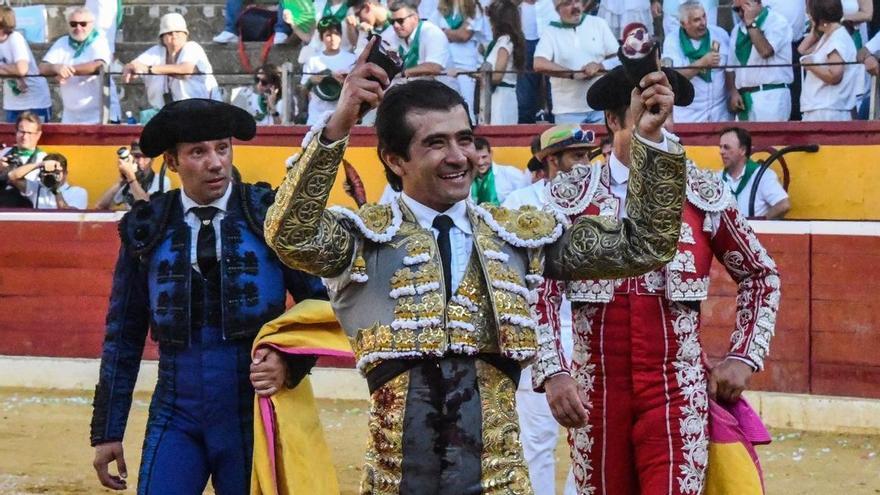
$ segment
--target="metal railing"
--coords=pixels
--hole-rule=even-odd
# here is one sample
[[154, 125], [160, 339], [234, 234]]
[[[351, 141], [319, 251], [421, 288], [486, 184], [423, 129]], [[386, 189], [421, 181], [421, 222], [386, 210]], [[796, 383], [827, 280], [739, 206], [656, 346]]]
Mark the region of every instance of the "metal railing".
[[[550, 77], [565, 77], [580, 72], [574, 70], [551, 72], [521, 71], [495, 71], [490, 64], [485, 62], [477, 71], [457, 71], [455, 75], [469, 75], [477, 80], [476, 102], [474, 111], [480, 123], [491, 122], [492, 76], [496, 74], [524, 74], [535, 73]], [[281, 124], [290, 124], [293, 120], [291, 113], [291, 105], [300, 86], [298, 82], [303, 75], [321, 75], [321, 73], [311, 73], [295, 70], [292, 62], [286, 62], [279, 67], [281, 75], [281, 97], [286, 103], [280, 110]], [[97, 74], [102, 81], [99, 99], [101, 110], [101, 123], [108, 124], [110, 117], [110, 77], [116, 77], [117, 86], [138, 85], [143, 83], [139, 81], [125, 83], [121, 81], [122, 72], [110, 72], [106, 67], [102, 67]], [[785, 67], [790, 67], [794, 70], [812, 66], [863, 65], [859, 62], [825, 62], [827, 63], [791, 64], [771, 64], [755, 66], [727, 65], [712, 67], [709, 70], [745, 69], [759, 69]], [[871, 76], [869, 120], [880, 120], [880, 78]], [[212, 72], [211, 76], [250, 78], [254, 74], [243, 72]], [[696, 69], [705, 69], [704, 67], [690, 66], [679, 67], [671, 66], [673, 70]], [[51, 79], [56, 76], [29, 75], [25, 77], [43, 77]], [[154, 74], [137, 74], [138, 76], [161, 77]], [[0, 79], [19, 78], [18, 76], [0, 76]], [[449, 75], [444, 71], [435, 76]]]

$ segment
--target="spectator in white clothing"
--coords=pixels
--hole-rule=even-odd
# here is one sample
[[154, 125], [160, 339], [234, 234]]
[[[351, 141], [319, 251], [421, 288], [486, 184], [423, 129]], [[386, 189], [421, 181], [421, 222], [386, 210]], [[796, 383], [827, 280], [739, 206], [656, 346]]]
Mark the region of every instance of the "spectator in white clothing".
[[[654, 17], [662, 17], [663, 32], [665, 37], [674, 36], [680, 26], [679, 9], [680, 5], [688, 0], [651, 0], [651, 4], [652, 12]], [[708, 24], [712, 26], [717, 25], [718, 0], [700, 0], [707, 15]], [[788, 2], [793, 0], [782, 0]], [[802, 0], [794, 0], [796, 2]]]
[[304, 91], [308, 92], [308, 114], [307, 125], [311, 126], [318, 123], [325, 113], [333, 111], [336, 107], [340, 95], [342, 83], [356, 62], [357, 57], [350, 52], [341, 49], [342, 35], [342, 28], [340, 23], [332, 17], [323, 17], [318, 24], [318, 32], [323, 43], [323, 51], [311, 57], [305, 65], [301, 82]]
[[8, 6], [0, 6], [0, 76], [16, 76], [3, 79], [3, 105], [5, 113], [5, 121], [11, 123], [16, 121], [21, 113], [27, 111], [40, 116], [44, 122], [49, 120], [51, 116], [51, 101], [47, 82], [45, 78], [28, 76], [37, 76], [39, 72], [32, 52], [27, 42], [22, 34], [15, 31], [16, 21], [14, 10]]
[[761, 178], [754, 201], [754, 215], [749, 215], [752, 188], [757, 175], [756, 171], [761, 166], [750, 158], [752, 146], [751, 136], [745, 129], [733, 127], [725, 129], [720, 133], [720, 153], [724, 167], [720, 175], [723, 182], [728, 186], [735, 197], [741, 214], [753, 218], [782, 219], [789, 210], [791, 205], [787, 193], [780, 184], [775, 172], [769, 168]]
[[487, 10], [488, 17], [494, 37], [486, 49], [485, 61], [491, 65], [493, 72], [491, 79], [493, 89], [491, 99], [491, 110], [489, 123], [495, 125], [509, 125], [518, 123], [517, 85], [517, 72], [522, 71], [525, 65], [526, 46], [521, 27], [519, 8], [510, 0], [495, 0]]
[[651, 4], [651, 0], [603, 0], [599, 3], [597, 16], [605, 20], [608, 24], [613, 34], [620, 40], [624, 28], [631, 23], [638, 23], [646, 26], [649, 33], [653, 35], [653, 20]]
[[119, 180], [106, 190], [96, 204], [95, 208], [101, 210], [111, 209], [115, 207], [121, 207], [127, 210], [137, 201], [149, 201], [151, 194], [170, 190], [171, 184], [170, 179], [162, 173], [157, 174], [153, 169], [154, 159], [144, 155], [137, 140], [131, 143], [126, 157], [118, 156], [116, 165], [119, 173]]
[[616, 55], [619, 44], [605, 21], [597, 17], [584, 14], [582, 0], [553, 0], [561, 20], [547, 26], [535, 50], [534, 67], [536, 71], [550, 75], [552, 100], [556, 123], [600, 123], [604, 121], [604, 113], [590, 109], [586, 102], [586, 94], [591, 85], [608, 70], [619, 64]]
[[740, 66], [733, 69], [728, 69], [726, 81], [731, 110], [738, 113], [737, 118], [741, 121], [788, 121], [791, 110], [790, 86], [793, 80], [791, 43], [792, 33], [788, 20], [778, 13], [762, 5], [761, 0], [734, 0], [734, 11], [741, 22], [734, 29], [731, 42], [733, 46], [727, 62], [728, 66]]
[[699, 0], [688, 0], [680, 6], [679, 13], [681, 25], [675, 33], [667, 33], [662, 50], [663, 56], [670, 58], [674, 67], [688, 67], [677, 70], [690, 80], [694, 88], [694, 100], [690, 105], [674, 108], [675, 118], [677, 122], [719, 122], [733, 120], [728, 108], [724, 71], [718, 67], [728, 58], [730, 45], [729, 36], [722, 28], [708, 24], [706, 12]]
[[418, 5], [414, 0], [393, 0], [389, 6], [392, 30], [385, 30], [380, 37], [393, 49], [397, 50], [403, 60], [404, 68], [402, 76], [407, 77], [435, 77], [453, 88], [457, 86], [451, 78], [438, 77], [451, 65], [449, 43], [443, 31], [433, 23], [419, 18]]
[[804, 38], [799, 47], [804, 73], [803, 87], [800, 103], [804, 121], [850, 121], [855, 108], [858, 78], [858, 68], [853, 65], [809, 65], [825, 63], [837, 64], [856, 61], [856, 47], [852, 38], [840, 21], [843, 16], [842, 6], [840, 0], [810, 0], [808, 10], [810, 18], [810, 31]]
[[281, 97], [281, 89], [282, 83], [281, 72], [275, 64], [264, 64], [255, 70], [254, 83], [254, 88], [248, 100], [248, 110], [254, 117], [258, 125], [276, 125], [281, 123], [281, 112], [286, 104], [285, 100]]
[[477, 154], [477, 173], [472, 184], [471, 195], [476, 204], [487, 203], [501, 205], [511, 192], [527, 186], [531, 183], [529, 174], [513, 166], [501, 165], [494, 163], [491, 147], [487, 139], [478, 136], [474, 138], [474, 144]]
[[102, 101], [103, 85], [99, 72], [113, 60], [108, 43], [101, 30], [95, 29], [93, 14], [84, 7], [77, 7], [67, 17], [70, 34], [59, 37], [44, 56], [39, 66], [40, 73], [45, 76], [56, 76], [59, 83], [62, 102], [62, 123], [87, 124], [95, 124], [102, 123]]
[[198, 43], [188, 40], [189, 32], [183, 16], [178, 13], [167, 13], [160, 20], [159, 37], [160, 43], [148, 49], [123, 67], [123, 80], [126, 84], [138, 77], [143, 77], [149, 103], [153, 108], [160, 109], [167, 103], [192, 98], [202, 98], [219, 99], [220, 96], [216, 80], [212, 74], [212, 66], [203, 48]]
[[[68, 183], [68, 172], [67, 159], [59, 153], [48, 153], [40, 163], [35, 163], [22, 166], [9, 173], [9, 180], [25, 197], [29, 199], [35, 209], [86, 209], [88, 205], [88, 193], [84, 188], [72, 186]], [[37, 178], [33, 179], [26, 178], [33, 170], [39, 170]]]
[[478, 47], [484, 42], [485, 25], [486, 21], [479, 3], [475, 0], [440, 0], [437, 9], [428, 20], [441, 29], [449, 43], [450, 63], [447, 67], [447, 71], [450, 77], [455, 77], [459, 91], [467, 104], [471, 116], [471, 120], [475, 122], [475, 111], [474, 107], [476, 83], [474, 74], [459, 74], [459, 72], [474, 72], [480, 67], [482, 60]]

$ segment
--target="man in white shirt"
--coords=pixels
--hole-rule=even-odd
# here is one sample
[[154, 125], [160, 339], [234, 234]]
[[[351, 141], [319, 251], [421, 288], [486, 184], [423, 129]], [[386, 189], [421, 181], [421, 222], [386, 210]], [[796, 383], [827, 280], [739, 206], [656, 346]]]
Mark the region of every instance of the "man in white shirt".
[[496, 164], [494, 161], [491, 146], [487, 139], [478, 136], [474, 138], [474, 143], [477, 154], [477, 171], [472, 188], [471, 196], [478, 204], [486, 202], [494, 204], [502, 204], [510, 193], [529, 184], [529, 176], [521, 170], [513, 166]]
[[128, 151], [129, 155], [125, 158], [117, 157], [117, 167], [119, 171], [120, 179], [107, 189], [96, 204], [95, 209], [102, 210], [111, 209], [119, 206], [129, 210], [136, 201], [148, 201], [153, 193], [169, 191], [171, 187], [170, 179], [163, 171], [157, 174], [153, 169], [154, 159], [143, 154], [138, 141], [133, 141]]
[[602, 123], [605, 115], [590, 108], [586, 102], [587, 91], [597, 78], [611, 68], [619, 64], [616, 55], [619, 45], [618, 41], [604, 20], [584, 13], [581, 0], [553, 0], [560, 17], [560, 22], [551, 22], [544, 32], [536, 48], [534, 58], [534, 69], [538, 72], [550, 75], [552, 100], [556, 123]]
[[730, 46], [729, 35], [720, 27], [708, 24], [706, 12], [699, 0], [688, 0], [680, 6], [679, 15], [682, 24], [676, 31], [666, 34], [662, 52], [664, 57], [670, 58], [674, 67], [689, 67], [678, 71], [689, 79], [694, 88], [695, 99], [689, 106], [675, 107], [675, 119], [679, 122], [717, 122], [733, 120], [728, 108], [724, 71], [718, 67], [728, 59]]
[[777, 176], [773, 170], [768, 168], [762, 177], [756, 192], [754, 204], [754, 214], [750, 215], [749, 209], [753, 185], [760, 165], [750, 158], [752, 142], [750, 134], [745, 129], [733, 127], [723, 130], [720, 136], [720, 152], [724, 168], [720, 175], [723, 181], [735, 196], [740, 213], [745, 216], [771, 219], [782, 219], [789, 210], [791, 206], [787, 193], [780, 184]]
[[189, 34], [185, 19], [181, 14], [173, 12], [164, 15], [160, 21], [159, 35], [160, 43], [148, 49], [123, 67], [123, 80], [126, 84], [138, 77], [144, 77], [148, 101], [153, 108], [160, 109], [170, 102], [193, 98], [204, 98], [217, 100], [221, 98], [217, 82], [212, 73], [212, 66], [204, 50], [197, 42], [187, 40]]
[[653, 18], [650, 0], [603, 0], [599, 4], [597, 16], [605, 20], [609, 25], [613, 33], [617, 38], [621, 38], [624, 28], [631, 23], [637, 23], [645, 25], [648, 29], [649, 34], [653, 34]]
[[39, 68], [41, 74], [45, 76], [56, 76], [60, 84], [60, 91], [62, 99], [62, 123], [91, 124], [102, 124], [102, 102], [103, 82], [98, 73], [113, 60], [108, 43], [102, 32], [94, 28], [94, 15], [84, 7], [77, 7], [68, 16], [69, 34], [58, 39], [44, 56]]
[[[19, 189], [23, 196], [29, 199], [35, 209], [86, 209], [88, 205], [88, 193], [84, 188], [72, 186], [67, 182], [68, 174], [67, 158], [58, 153], [50, 153], [45, 156], [41, 162], [22, 166], [9, 173], [9, 182]], [[33, 179], [25, 177], [35, 170], [39, 170], [39, 175]]]
[[[665, 38], [676, 33], [680, 25], [679, 12], [680, 5], [688, 0], [651, 0], [651, 6], [654, 17], [662, 17], [663, 30]], [[700, 0], [707, 14], [709, 25], [717, 26], [718, 0]]]
[[45, 78], [39, 77], [25, 77], [39, 74], [33, 54], [26, 40], [22, 34], [15, 31], [16, 21], [14, 10], [8, 6], [0, 6], [0, 76], [18, 76], [3, 79], [3, 109], [5, 113], [5, 122], [14, 123], [22, 112], [29, 111], [40, 116], [45, 121], [49, 121], [51, 114], [51, 101], [47, 82]]
[[741, 22], [733, 29], [730, 54], [726, 63], [730, 66], [740, 66], [727, 71], [727, 87], [731, 110], [738, 113], [737, 118], [741, 121], [788, 121], [791, 110], [791, 99], [790, 86], [793, 81], [792, 58], [792, 33], [789, 21], [780, 14], [762, 5], [761, 0], [735, 0], [733, 9]]
[[387, 43], [392, 49], [397, 50], [404, 64], [404, 69], [401, 75], [408, 78], [419, 77], [432, 77], [457, 90], [457, 85], [454, 79], [447, 76], [439, 76], [450, 67], [451, 60], [448, 39], [440, 28], [430, 21], [420, 19], [417, 3], [412, 0], [394, 0], [389, 5], [390, 15], [389, 20], [393, 29], [384, 31], [381, 35], [383, 41]]

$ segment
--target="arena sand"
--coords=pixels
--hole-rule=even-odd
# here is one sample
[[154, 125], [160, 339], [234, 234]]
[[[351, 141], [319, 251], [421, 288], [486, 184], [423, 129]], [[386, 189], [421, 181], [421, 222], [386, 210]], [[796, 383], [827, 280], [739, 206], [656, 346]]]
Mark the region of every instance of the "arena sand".
[[[91, 403], [91, 395], [17, 389], [0, 389], [0, 495], [41, 494], [65, 495], [82, 494], [117, 493], [99, 487], [92, 467], [93, 453], [88, 440]], [[760, 450], [765, 471], [768, 494], [843, 494], [847, 495], [880, 494], [880, 436], [863, 436], [809, 433], [783, 430], [773, 430], [774, 443]], [[334, 457], [343, 494], [352, 495], [357, 493], [361, 459], [366, 443], [367, 427], [367, 404], [363, 402], [320, 400], [321, 416]], [[133, 404], [125, 446], [130, 488], [122, 493], [134, 493], [149, 396], [137, 395]], [[559, 461], [557, 476], [561, 487], [568, 467], [566, 444], [561, 440], [557, 453]]]

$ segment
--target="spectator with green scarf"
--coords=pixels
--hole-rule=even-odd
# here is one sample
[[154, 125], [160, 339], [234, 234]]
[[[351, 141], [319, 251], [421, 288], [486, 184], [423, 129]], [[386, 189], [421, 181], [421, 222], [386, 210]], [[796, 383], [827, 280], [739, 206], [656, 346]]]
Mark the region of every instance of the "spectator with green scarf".
[[102, 68], [113, 61], [107, 39], [94, 25], [94, 15], [84, 7], [77, 7], [68, 14], [69, 34], [59, 38], [47, 52], [39, 66], [40, 73], [45, 76], [55, 76], [60, 84], [60, 90], [62, 101], [62, 123], [91, 124], [102, 123], [102, 82], [99, 74]]
[[750, 215], [749, 208], [751, 200], [751, 193], [760, 164], [751, 159], [752, 143], [751, 135], [744, 128], [732, 127], [723, 130], [720, 135], [720, 153], [724, 168], [720, 175], [723, 183], [729, 188], [736, 200], [739, 211], [743, 216], [771, 219], [782, 219], [791, 207], [787, 192], [780, 184], [777, 176], [772, 169], [767, 169], [765, 173], [760, 179], [754, 202], [754, 214]]
[[739, 22], [732, 32], [734, 49], [730, 51], [727, 64], [736, 68], [728, 69], [726, 82], [731, 110], [738, 113], [737, 118], [741, 121], [788, 121], [791, 110], [790, 86], [794, 79], [791, 48], [792, 30], [788, 20], [780, 14], [764, 6], [760, 0], [734, 0], [733, 9]]
[[418, 4], [413, 0], [392, 0], [389, 5], [392, 30], [385, 30], [381, 36], [383, 40], [392, 49], [398, 52], [404, 64], [403, 77], [433, 77], [454, 89], [458, 89], [455, 80], [447, 76], [440, 75], [450, 67], [451, 60], [449, 43], [446, 36], [438, 26], [430, 21], [419, 19]]
[[700, 0], [686, 0], [679, 8], [680, 26], [675, 33], [671, 33], [665, 37], [662, 53], [664, 57], [670, 58], [674, 67], [682, 67], [677, 71], [688, 78], [694, 87], [694, 100], [689, 106], [675, 107], [675, 121], [683, 123], [696, 122], [716, 122], [733, 120], [728, 108], [723, 69], [718, 68], [729, 56], [730, 37], [722, 28], [709, 24], [706, 11]]
[[502, 204], [509, 194], [515, 190], [529, 186], [531, 182], [529, 174], [513, 166], [494, 164], [491, 146], [485, 138], [479, 136], [474, 138], [474, 145], [477, 152], [477, 173], [471, 188], [471, 197], [477, 204], [488, 203], [496, 205]]

